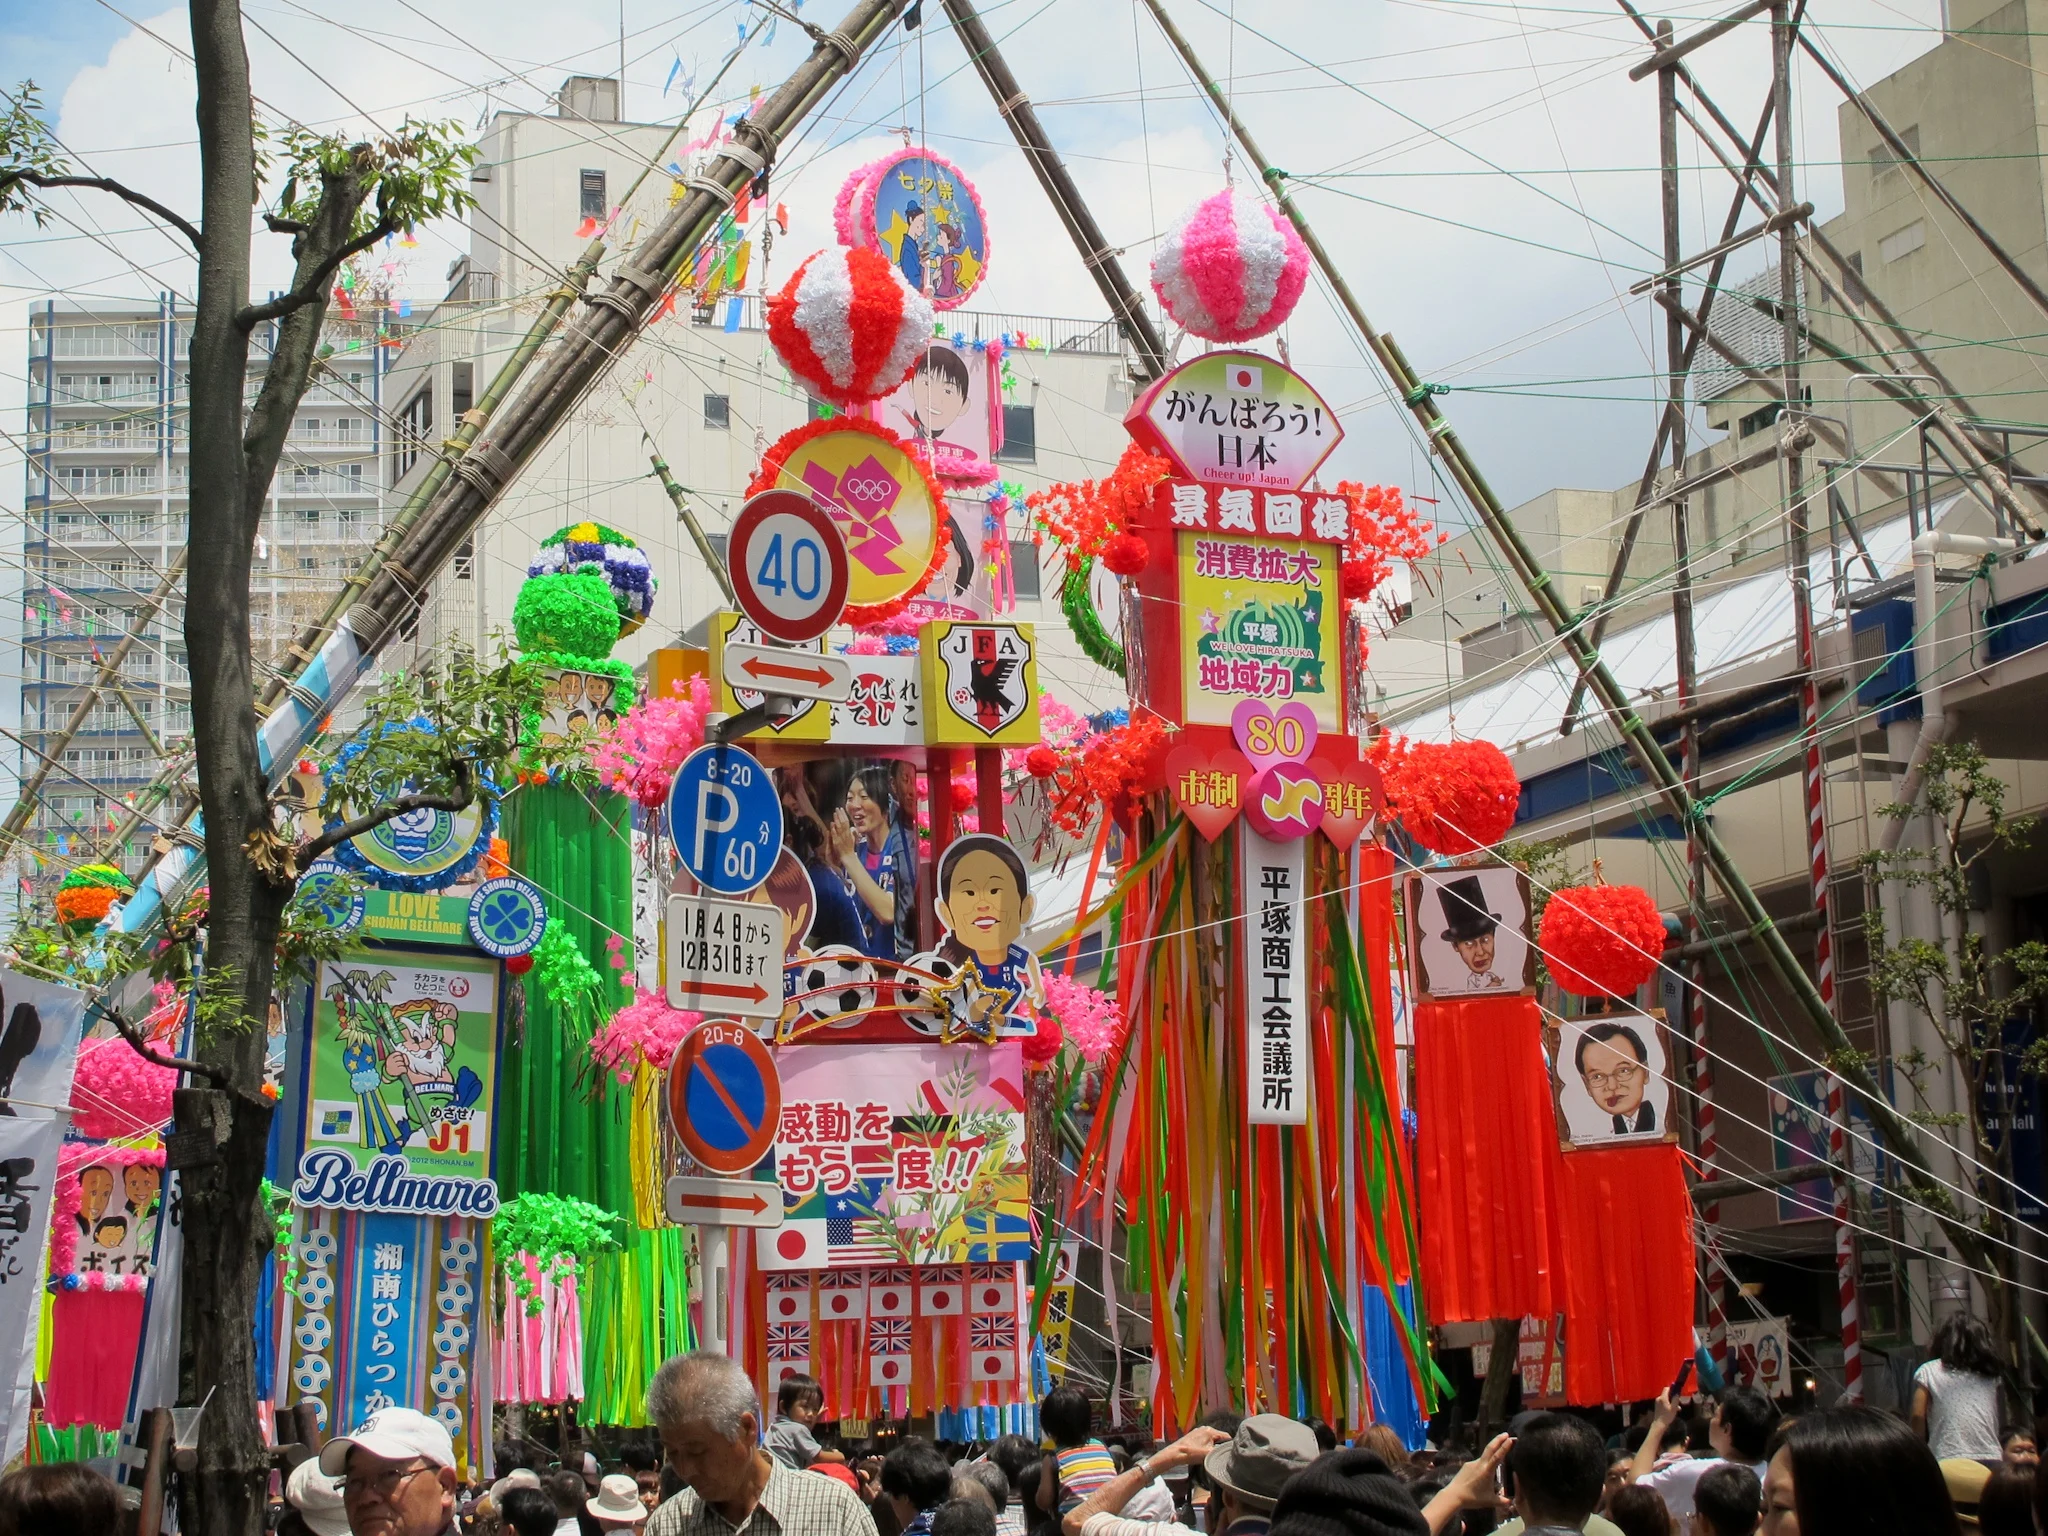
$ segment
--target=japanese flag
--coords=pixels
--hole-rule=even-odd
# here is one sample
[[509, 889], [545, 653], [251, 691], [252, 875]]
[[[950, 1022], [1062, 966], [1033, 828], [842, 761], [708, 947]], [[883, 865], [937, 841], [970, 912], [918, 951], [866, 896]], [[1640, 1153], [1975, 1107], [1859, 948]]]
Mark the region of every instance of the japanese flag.
[[1233, 362], [1225, 367], [1225, 388], [1229, 393], [1263, 393], [1263, 369], [1258, 366]]
[[870, 1355], [871, 1384], [878, 1387], [888, 1387], [905, 1385], [910, 1381], [912, 1372], [912, 1359], [908, 1354], [896, 1355]]
[[918, 1316], [955, 1317], [966, 1314], [965, 1291], [958, 1268], [936, 1266], [930, 1273], [930, 1279], [922, 1278], [917, 1288]]
[[767, 1319], [772, 1323], [793, 1323], [808, 1322], [810, 1317], [810, 1288], [808, 1284], [793, 1286], [778, 1286], [773, 1283], [779, 1277], [771, 1277], [771, 1284], [766, 1299]]
[[842, 1321], [863, 1319], [866, 1312], [864, 1290], [857, 1273], [849, 1279], [836, 1273], [827, 1279], [820, 1291], [818, 1301], [818, 1316], [820, 1321]]
[[808, 1358], [793, 1358], [772, 1362], [769, 1367], [769, 1386], [771, 1393], [779, 1390], [783, 1380], [792, 1375], [810, 1375], [810, 1362]]
[[867, 1316], [871, 1319], [911, 1317], [913, 1288], [906, 1278], [896, 1278], [908, 1273], [903, 1271], [877, 1271], [870, 1279], [866, 1295]]
[[761, 1269], [769, 1272], [826, 1268], [830, 1262], [826, 1219], [822, 1218], [786, 1219], [780, 1227], [756, 1229], [756, 1257]]

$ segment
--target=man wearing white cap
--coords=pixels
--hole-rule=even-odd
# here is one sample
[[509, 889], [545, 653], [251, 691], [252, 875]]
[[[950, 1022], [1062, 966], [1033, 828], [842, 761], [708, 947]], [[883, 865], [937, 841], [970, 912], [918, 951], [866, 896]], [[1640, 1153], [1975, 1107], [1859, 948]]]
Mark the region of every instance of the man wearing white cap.
[[586, 1501], [585, 1508], [604, 1531], [630, 1531], [645, 1523], [649, 1512], [640, 1500], [638, 1484], [633, 1476], [626, 1474], [611, 1474], [601, 1480], [598, 1496]]
[[286, 1497], [313, 1536], [351, 1536], [339, 1480], [323, 1474], [314, 1460], [309, 1458], [295, 1467], [286, 1484]]
[[344, 1509], [352, 1536], [444, 1536], [455, 1529], [457, 1478], [452, 1440], [443, 1424], [411, 1408], [391, 1407], [374, 1413], [352, 1433], [328, 1441], [319, 1454], [319, 1471], [341, 1480]]

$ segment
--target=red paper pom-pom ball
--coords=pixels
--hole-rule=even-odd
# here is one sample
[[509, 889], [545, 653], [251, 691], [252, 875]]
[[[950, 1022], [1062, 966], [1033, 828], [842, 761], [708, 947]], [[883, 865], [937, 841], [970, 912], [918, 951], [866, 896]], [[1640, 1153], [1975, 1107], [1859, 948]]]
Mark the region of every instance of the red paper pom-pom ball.
[[1047, 1067], [1057, 1056], [1065, 1037], [1059, 1022], [1048, 1013], [1040, 1013], [1037, 1017], [1036, 1034], [1022, 1041], [1022, 1055], [1026, 1066], [1032, 1068]]
[[809, 257], [767, 304], [768, 335], [777, 353], [795, 375], [829, 400], [845, 405], [880, 399], [901, 384], [934, 335], [934, 313], [929, 301], [911, 289], [884, 256], [870, 249], [832, 248]]
[[506, 969], [509, 973], [516, 976], [526, 974], [533, 969], [534, 962], [531, 954], [521, 954], [509, 957], [504, 961]]
[[1144, 569], [1150, 558], [1149, 546], [1143, 537], [1128, 531], [1113, 536], [1104, 548], [1102, 559], [1108, 570], [1119, 576], [1135, 576]]
[[1362, 600], [1370, 595], [1375, 585], [1373, 572], [1370, 562], [1363, 560], [1346, 560], [1341, 567], [1341, 594], [1348, 601]]
[[1060, 765], [1059, 755], [1050, 747], [1039, 745], [1031, 748], [1025, 755], [1025, 767], [1032, 777], [1043, 780], [1051, 778], [1058, 770]]
[[1543, 913], [1538, 945], [1552, 977], [1564, 991], [1580, 996], [1618, 997], [1631, 995], [1655, 972], [1667, 939], [1662, 919], [1650, 894], [1638, 886], [1571, 886], [1555, 890]]
[[1397, 765], [1391, 790], [1399, 805], [1402, 825], [1415, 841], [1437, 853], [1453, 856], [1482, 851], [1499, 841], [1513, 823], [1521, 786], [1508, 757], [1497, 747], [1485, 741], [1470, 740], [1441, 744], [1413, 743]]

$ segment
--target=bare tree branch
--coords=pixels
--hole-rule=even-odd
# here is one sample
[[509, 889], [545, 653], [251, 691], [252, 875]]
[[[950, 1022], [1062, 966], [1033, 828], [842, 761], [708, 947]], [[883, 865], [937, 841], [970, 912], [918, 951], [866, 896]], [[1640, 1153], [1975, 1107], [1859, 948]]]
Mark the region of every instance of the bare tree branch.
[[398, 796], [372, 811], [326, 829], [300, 846], [296, 861], [301, 869], [329, 850], [413, 810], [428, 809], [458, 812], [467, 808], [476, 798], [472, 770], [468, 759], [458, 759], [451, 769], [459, 788], [454, 795], [419, 793]]
[[67, 175], [50, 175], [18, 169], [0, 173], [0, 194], [4, 194], [7, 188], [19, 182], [45, 189], [60, 187], [82, 187], [105, 191], [151, 213], [183, 235], [196, 250], [201, 242], [200, 231], [195, 225], [157, 201], [110, 178]]
[[146, 1060], [158, 1066], [203, 1077], [220, 1089], [230, 1088], [229, 1076], [225, 1071], [205, 1063], [164, 1054], [155, 1049], [132, 1023], [117, 1010], [103, 1009], [103, 1014], [114, 1026], [126, 1043]]
[[371, 228], [343, 245], [325, 261], [297, 288], [275, 299], [242, 308], [235, 317], [235, 325], [246, 334], [257, 325], [283, 316], [317, 301], [325, 295], [327, 283], [344, 261], [397, 230], [397, 225], [388, 218], [381, 218]]

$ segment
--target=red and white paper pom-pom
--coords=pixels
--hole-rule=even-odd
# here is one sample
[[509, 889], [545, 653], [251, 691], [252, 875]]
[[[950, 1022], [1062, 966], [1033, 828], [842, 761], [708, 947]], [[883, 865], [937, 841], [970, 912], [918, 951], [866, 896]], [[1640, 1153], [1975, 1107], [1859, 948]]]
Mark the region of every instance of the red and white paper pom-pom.
[[1151, 266], [1151, 283], [1169, 315], [1189, 333], [1217, 343], [1240, 343], [1273, 331], [1289, 317], [1305, 289], [1310, 259], [1305, 244], [1285, 217], [1242, 189], [1230, 188], [1204, 199], [1184, 214], [1162, 241]]
[[769, 337], [779, 356], [797, 377], [834, 403], [848, 405], [883, 398], [901, 384], [934, 335], [934, 312], [929, 302], [911, 289], [881, 253], [859, 248], [830, 248], [809, 256], [767, 305]]

